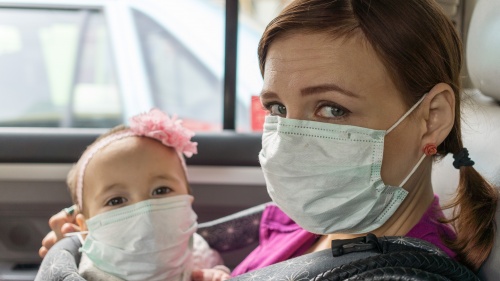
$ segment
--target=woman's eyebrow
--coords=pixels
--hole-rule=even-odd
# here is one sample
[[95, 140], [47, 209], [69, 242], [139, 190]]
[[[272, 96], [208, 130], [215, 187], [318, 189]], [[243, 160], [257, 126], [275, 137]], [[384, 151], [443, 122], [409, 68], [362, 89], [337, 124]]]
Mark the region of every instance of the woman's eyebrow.
[[277, 99], [278, 97], [278, 96], [275, 92], [263, 90], [260, 95], [260, 98], [265, 99]]
[[312, 95], [332, 91], [338, 92], [354, 98], [360, 98], [360, 96], [335, 84], [323, 84], [321, 85], [320, 85], [308, 87], [301, 89], [301, 95], [304, 96]]
[[[304, 88], [300, 91], [302, 96], [306, 96], [311, 95], [332, 91], [338, 92], [345, 95], [356, 98], [360, 98], [360, 96], [335, 84], [321, 84], [323, 85], [318, 85]], [[263, 99], [277, 99], [278, 95], [274, 92], [265, 90], [263, 90], [259, 96]]]

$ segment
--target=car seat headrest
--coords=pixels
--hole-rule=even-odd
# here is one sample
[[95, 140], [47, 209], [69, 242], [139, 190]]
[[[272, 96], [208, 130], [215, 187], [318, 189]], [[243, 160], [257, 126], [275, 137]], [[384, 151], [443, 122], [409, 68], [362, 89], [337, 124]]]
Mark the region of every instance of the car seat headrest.
[[468, 35], [466, 49], [466, 58], [469, 75], [473, 84], [477, 88], [484, 94], [494, 98], [495, 100], [500, 101], [500, 21], [500, 1], [496, 0], [479, 0], [472, 15]]

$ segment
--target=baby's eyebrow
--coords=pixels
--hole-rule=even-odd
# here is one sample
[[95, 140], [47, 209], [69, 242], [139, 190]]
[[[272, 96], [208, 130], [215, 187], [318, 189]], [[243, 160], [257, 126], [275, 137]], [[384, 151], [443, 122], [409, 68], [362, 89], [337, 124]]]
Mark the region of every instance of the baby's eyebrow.
[[122, 187], [122, 185], [118, 183], [114, 183], [114, 184], [107, 185], [102, 189], [100, 190], [99, 194], [101, 194], [111, 191], [109, 190], [117, 189]]
[[173, 174], [163, 173], [165, 174], [160, 174], [153, 176], [153, 179], [160, 179], [170, 181], [178, 181], [182, 178], [172, 175]]

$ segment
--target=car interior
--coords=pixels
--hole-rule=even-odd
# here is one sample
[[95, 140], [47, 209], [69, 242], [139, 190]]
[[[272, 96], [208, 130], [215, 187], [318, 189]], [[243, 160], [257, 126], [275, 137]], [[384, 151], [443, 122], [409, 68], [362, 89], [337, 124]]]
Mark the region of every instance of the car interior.
[[[0, 127], [0, 281], [32, 280], [48, 263], [43, 264], [38, 252], [42, 239], [50, 230], [47, 222], [52, 215], [72, 204], [65, 182], [67, 173], [86, 146], [106, 130], [100, 129]], [[200, 223], [199, 233], [205, 232], [211, 246], [221, 251], [225, 264], [232, 269], [258, 244], [258, 227], [251, 223], [259, 220], [264, 205], [271, 201], [267, 193], [257, 157], [261, 147], [261, 132], [240, 133], [233, 130], [225, 130], [220, 132], [207, 132], [197, 133], [193, 140], [199, 143], [199, 154], [187, 160], [189, 172], [188, 178], [195, 197], [194, 208]], [[466, 64], [463, 74], [464, 78], [463, 113], [464, 117], [463, 128], [464, 145], [475, 162], [475, 168], [496, 186], [500, 186], [500, 146], [495, 144], [500, 137], [500, 54], [500, 0], [437, 0], [454, 22], [464, 41]], [[236, 280], [269, 280], [272, 276], [290, 280], [337, 280], [317, 277], [317, 273], [324, 273], [330, 269], [331, 253], [305, 255], [293, 263], [282, 263], [255, 273], [236, 278]], [[442, 203], [450, 199], [458, 183], [458, 172], [452, 166], [453, 156], [449, 155], [434, 164], [432, 178], [434, 190], [439, 196]], [[498, 280], [500, 276], [500, 231], [497, 231], [494, 249], [477, 274], [469, 277], [473, 280]], [[69, 238], [58, 250], [67, 251], [71, 261], [67, 268], [71, 273], [78, 257], [78, 240]], [[229, 236], [226, 231], [229, 225], [239, 230]], [[495, 219], [500, 227], [500, 206]], [[423, 245], [424, 252], [434, 251]], [[300, 278], [290, 278], [302, 274]]]

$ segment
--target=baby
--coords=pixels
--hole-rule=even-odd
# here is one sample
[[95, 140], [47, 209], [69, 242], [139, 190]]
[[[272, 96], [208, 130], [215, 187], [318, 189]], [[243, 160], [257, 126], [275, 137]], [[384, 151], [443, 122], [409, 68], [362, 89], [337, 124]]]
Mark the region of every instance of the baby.
[[168, 280], [183, 281], [197, 279], [223, 280], [229, 278], [229, 270], [223, 265], [220, 255], [209, 247], [205, 240], [195, 233], [197, 226], [197, 217], [191, 206], [193, 199], [187, 182], [185, 156], [190, 157], [197, 152], [197, 143], [189, 141], [194, 133], [183, 127], [180, 120], [172, 119], [156, 108], [147, 113], [132, 117], [130, 127], [120, 126], [102, 136], [89, 146], [69, 173], [67, 182], [74, 202], [79, 208], [80, 212], [76, 217], [76, 221], [85, 236], [79, 235], [82, 242], [82, 256], [79, 267], [79, 272], [86, 280]]

